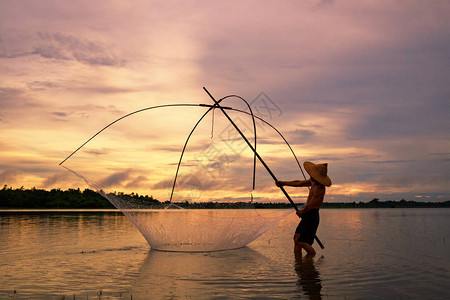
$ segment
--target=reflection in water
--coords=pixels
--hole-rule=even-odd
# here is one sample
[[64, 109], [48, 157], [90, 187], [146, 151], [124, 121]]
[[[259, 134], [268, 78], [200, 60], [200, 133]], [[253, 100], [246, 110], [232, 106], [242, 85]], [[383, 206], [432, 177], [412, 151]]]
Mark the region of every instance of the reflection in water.
[[[314, 256], [307, 256], [303, 257], [300, 255], [295, 255], [295, 270], [299, 278], [297, 284], [310, 299], [322, 299], [321, 292], [322, 286], [320, 278], [320, 274], [317, 270], [315, 266]], [[318, 259], [323, 259], [323, 256], [320, 258]]]
[[150, 251], [139, 271], [139, 275], [133, 283], [131, 294], [135, 297], [141, 298], [163, 295], [182, 296], [186, 298], [199, 299], [214, 297], [224, 297], [228, 298], [232, 296], [238, 298], [248, 295], [253, 289], [256, 294], [268, 279], [265, 271], [267, 264], [267, 258], [255, 250], [245, 247], [240, 249], [219, 252], [197, 253]]

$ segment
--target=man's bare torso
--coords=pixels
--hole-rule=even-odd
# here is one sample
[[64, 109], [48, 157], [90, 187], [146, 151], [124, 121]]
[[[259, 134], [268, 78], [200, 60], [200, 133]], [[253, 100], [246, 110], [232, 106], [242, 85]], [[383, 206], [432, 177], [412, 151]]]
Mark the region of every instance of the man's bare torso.
[[325, 194], [325, 186], [322, 185], [315, 182], [313, 181], [315, 180], [310, 180], [311, 182], [311, 187], [307, 200], [305, 207], [308, 207], [309, 209], [320, 208], [323, 202]]

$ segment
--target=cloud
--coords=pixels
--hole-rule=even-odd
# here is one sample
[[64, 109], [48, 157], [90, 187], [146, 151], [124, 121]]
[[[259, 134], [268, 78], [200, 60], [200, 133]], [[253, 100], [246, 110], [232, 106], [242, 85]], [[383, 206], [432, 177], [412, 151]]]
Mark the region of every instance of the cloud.
[[308, 129], [296, 129], [296, 130], [289, 132], [285, 133], [287, 134], [285, 135], [289, 137], [288, 142], [291, 144], [304, 144], [309, 142], [313, 139], [314, 139], [317, 134], [316, 131]]
[[31, 81], [27, 82], [27, 87], [32, 90], [35, 91], [39, 91], [47, 89], [63, 88], [62, 87], [59, 83], [52, 81], [34, 80], [35, 81]]
[[147, 184], [148, 179], [146, 176], [142, 176], [142, 175], [133, 179], [129, 182], [126, 184], [126, 188], [129, 188], [134, 189], [148, 186], [148, 182]]
[[26, 87], [17, 87], [15, 83], [14, 86], [0, 86], [0, 117], [4, 123], [20, 123], [24, 124], [26, 119], [36, 117], [38, 113], [42, 112], [44, 105], [35, 99], [34, 96], [29, 93]]
[[409, 137], [438, 137], [445, 132], [450, 132], [450, 124], [447, 120], [450, 110], [450, 105], [433, 104], [431, 99], [428, 103], [404, 105], [399, 104], [393, 105], [386, 105], [382, 108], [374, 108], [371, 113], [364, 113], [364, 117], [360, 118], [356, 118], [354, 123], [348, 132], [352, 135], [350, 138], [361, 139], [383, 139], [387, 140]]
[[64, 117], [68, 116], [68, 114], [64, 112], [52, 112], [53, 115], [60, 117]]
[[117, 171], [103, 179], [99, 183], [100, 186], [106, 188], [116, 188], [131, 189], [148, 188], [148, 179], [146, 176], [137, 174], [136, 170], [128, 169], [124, 169], [126, 170]]
[[58, 186], [58, 184], [65, 183], [70, 177], [69, 178], [69, 173], [63, 172], [65, 173], [58, 173], [50, 176], [44, 179], [42, 185], [44, 188], [48, 188], [56, 186]]
[[126, 181], [128, 181], [131, 175], [131, 171], [132, 170], [128, 169], [127, 170], [119, 171], [107, 177], [100, 181], [100, 186], [104, 187], [119, 186], [123, 185]]
[[0, 58], [6, 58], [13, 59], [33, 55], [37, 55], [47, 59], [74, 61], [89, 65], [96, 65], [122, 67], [126, 65], [126, 60], [117, 56], [103, 44], [97, 41], [93, 41], [85, 38], [80, 38], [73, 35], [57, 32], [50, 32], [44, 31], [42, 32], [37, 32], [35, 37], [31, 39], [36, 44], [30, 47], [33, 49], [19, 50], [10, 50], [9, 52], [3, 46], [1, 49]]
[[89, 103], [82, 105], [73, 105], [63, 106], [62, 108], [65, 112], [69, 112], [73, 114], [83, 112], [98, 112], [102, 111], [113, 115], [124, 115], [125, 113], [124, 111], [120, 109], [116, 106], [111, 104], [105, 105], [101, 105]]
[[369, 163], [380, 164], [390, 164], [407, 163], [414, 163], [417, 161], [413, 160], [388, 160], [382, 161], [378, 160], [376, 161], [368, 161]]
[[0, 107], [6, 107], [9, 105], [15, 105], [18, 99], [23, 99], [24, 94], [24, 90], [19, 88], [5, 87], [0, 87]]
[[331, 5], [335, 4], [335, 0], [320, 0], [314, 7], [314, 8], [318, 8], [317, 9], [329, 6], [333, 6]]
[[4, 49], [0, 50], [0, 58], [5, 58], [12, 59], [27, 56], [34, 54], [34, 53], [30, 51], [30, 52], [11, 53], [6, 52], [6, 51], [7, 50]]
[[167, 189], [168, 187], [172, 187], [174, 179], [172, 176], [171, 178], [167, 178], [159, 181], [151, 185], [151, 188], [154, 189], [160, 190], [161, 189]]
[[113, 150], [109, 148], [103, 148], [99, 149], [90, 149], [84, 150], [84, 152], [90, 155], [97, 156], [105, 155], [111, 153]]
[[81, 39], [74, 36], [60, 33], [40, 32], [37, 34], [40, 39], [42, 45], [36, 46], [32, 53], [46, 58], [68, 60], [76, 60], [82, 63], [93, 65], [118, 66], [122, 66], [125, 64], [125, 60], [114, 56], [111, 52], [98, 42], [94, 42], [87, 39]]
[[0, 171], [0, 185], [10, 184], [14, 182], [18, 179], [19, 175], [20, 174], [18, 170], [14, 169], [8, 169]]

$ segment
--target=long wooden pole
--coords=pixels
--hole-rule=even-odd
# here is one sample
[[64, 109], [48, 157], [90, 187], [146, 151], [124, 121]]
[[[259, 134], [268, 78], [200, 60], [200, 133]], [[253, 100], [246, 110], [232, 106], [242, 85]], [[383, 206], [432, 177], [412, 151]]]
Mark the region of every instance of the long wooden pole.
[[[204, 86], [203, 88], [205, 91], [211, 98], [215, 103], [216, 105], [230, 122], [238, 132], [248, 145], [254, 153], [258, 159], [266, 169], [276, 183], [278, 180], [274, 174], [253, 146], [231, 118], [229, 116], [225, 111]], [[300, 210], [298, 208], [289, 195], [283, 187], [284, 186], [279, 186], [280, 189], [296, 211]], [[324, 247], [320, 240], [319, 240], [317, 236], [314, 237], [316, 241], [323, 250], [325, 248]]]

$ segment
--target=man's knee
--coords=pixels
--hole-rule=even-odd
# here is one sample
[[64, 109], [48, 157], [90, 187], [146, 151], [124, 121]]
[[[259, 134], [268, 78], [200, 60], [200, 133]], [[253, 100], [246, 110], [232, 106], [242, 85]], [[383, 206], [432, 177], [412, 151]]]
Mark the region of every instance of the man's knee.
[[301, 248], [305, 249], [305, 252], [306, 250], [308, 254], [316, 254], [316, 252], [314, 248], [309, 244], [304, 242], [298, 242], [298, 244]]

